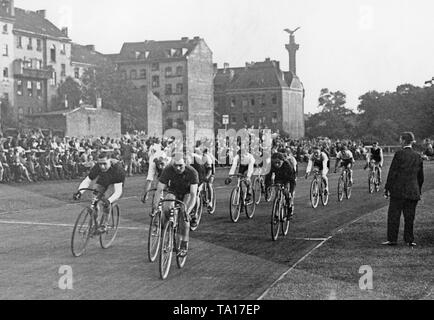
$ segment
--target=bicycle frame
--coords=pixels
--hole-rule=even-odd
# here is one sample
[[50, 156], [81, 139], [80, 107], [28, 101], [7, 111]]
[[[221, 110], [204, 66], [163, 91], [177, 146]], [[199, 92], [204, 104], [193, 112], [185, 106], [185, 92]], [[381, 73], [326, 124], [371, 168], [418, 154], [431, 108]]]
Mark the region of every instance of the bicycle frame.
[[[236, 177], [237, 179], [237, 184], [235, 188], [239, 188], [240, 191], [238, 199], [240, 200], [242, 200], [241, 205], [245, 207], [245, 203], [247, 192], [243, 192], [242, 189], [241, 183], [244, 183], [247, 191], [248, 189], [248, 185], [246, 176], [239, 174], [235, 174], [237, 175], [231, 175], [231, 177]], [[241, 195], [242, 195], [242, 199], [241, 199]], [[236, 204], [239, 205], [239, 203]]]

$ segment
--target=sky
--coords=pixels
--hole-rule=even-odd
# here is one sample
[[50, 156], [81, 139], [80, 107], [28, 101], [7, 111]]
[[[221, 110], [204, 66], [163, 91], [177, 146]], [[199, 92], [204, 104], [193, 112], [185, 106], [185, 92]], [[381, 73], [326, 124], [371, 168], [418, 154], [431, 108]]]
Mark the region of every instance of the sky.
[[318, 113], [318, 99], [321, 88], [344, 92], [347, 96], [347, 107], [356, 111], [360, 96], [369, 91], [394, 91], [398, 85], [408, 83], [423, 87], [424, 82], [434, 77], [434, 1], [430, 0], [268, 0], [152, 0], [91, 0], [15, 0], [15, 6], [29, 10], [46, 9], [48, 19], [60, 28], [66, 25], [69, 29], [69, 35], [73, 42], [81, 44], [94, 44], [100, 53], [119, 53], [124, 42], [137, 42], [147, 40], [171, 40], [199, 36], [204, 39], [213, 52], [213, 59], [220, 69], [226, 61], [232, 67], [243, 67], [246, 62], [263, 61], [267, 58], [279, 61], [283, 71], [289, 70], [289, 59], [285, 46], [289, 41], [289, 35], [282, 30], [299, 28], [294, 37], [301, 48], [297, 53], [297, 74], [303, 83], [306, 91], [305, 104], [305, 113]]

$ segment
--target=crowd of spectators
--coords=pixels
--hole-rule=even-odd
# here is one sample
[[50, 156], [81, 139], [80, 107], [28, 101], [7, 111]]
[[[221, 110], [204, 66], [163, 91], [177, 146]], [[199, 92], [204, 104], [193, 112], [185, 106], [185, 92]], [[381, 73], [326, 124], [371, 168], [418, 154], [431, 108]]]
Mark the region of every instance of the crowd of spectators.
[[[28, 132], [5, 137], [0, 133], [0, 183], [29, 181], [33, 182], [47, 180], [53, 180], [76, 179], [85, 177], [95, 164], [98, 154], [102, 150], [111, 152], [112, 158], [122, 162], [128, 175], [139, 174], [146, 174], [148, 169], [148, 161], [152, 149], [155, 144], [162, 150], [175, 149], [175, 137], [170, 138], [150, 137], [143, 132], [128, 133], [117, 139], [106, 137], [91, 138], [59, 137], [49, 134], [45, 134], [40, 130], [32, 130]], [[290, 150], [298, 162], [307, 162], [313, 147], [320, 146], [331, 157], [335, 157], [343, 145], [347, 145], [357, 159], [365, 160], [369, 148], [361, 141], [345, 140], [333, 140], [326, 137], [320, 137], [313, 139], [300, 139], [296, 140], [281, 136], [277, 133], [272, 134], [273, 141], [272, 148], [276, 151], [282, 148]], [[426, 160], [434, 160], [433, 140], [425, 139], [423, 146], [424, 150], [423, 155]], [[195, 147], [202, 145], [212, 146], [215, 141], [203, 140], [198, 142]], [[230, 165], [228, 156], [226, 165]]]

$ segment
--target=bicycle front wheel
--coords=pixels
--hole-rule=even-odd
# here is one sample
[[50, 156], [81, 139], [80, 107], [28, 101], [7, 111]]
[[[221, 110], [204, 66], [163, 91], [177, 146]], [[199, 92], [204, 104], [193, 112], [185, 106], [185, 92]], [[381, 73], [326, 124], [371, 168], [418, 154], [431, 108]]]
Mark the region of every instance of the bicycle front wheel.
[[115, 205], [113, 205], [109, 212], [109, 213], [106, 218], [107, 220], [103, 223], [105, 223], [106, 228], [105, 232], [100, 235], [100, 244], [103, 249], [108, 249], [113, 243], [116, 237], [118, 230], [119, 223], [120, 217], [120, 211], [119, 207], [116, 203]]
[[255, 195], [255, 191], [256, 190], [252, 189], [252, 193], [250, 202], [245, 204], [244, 209], [245, 207], [245, 213], [248, 219], [253, 219], [255, 212], [256, 208]]
[[345, 183], [345, 191], [346, 199], [350, 199], [352, 192], [352, 187], [349, 180], [348, 175], [347, 175]]
[[315, 209], [318, 207], [319, 201], [319, 187], [317, 179], [314, 179], [311, 184], [310, 195], [311, 204], [314, 209]]
[[170, 270], [173, 252], [174, 246], [174, 223], [171, 221], [167, 221], [163, 232], [162, 239], [160, 254], [160, 262], [159, 266], [160, 276], [162, 280], [165, 280], [168, 276]]
[[339, 178], [338, 187], [338, 201], [341, 202], [343, 201], [344, 191], [344, 181], [342, 177]]
[[[179, 227], [177, 227], [174, 236], [176, 252], [178, 252], [180, 249], [180, 242], [181, 244], [179, 233]], [[177, 265], [179, 269], [180, 269], [184, 268], [187, 258], [187, 256], [181, 257], [177, 254], [176, 259]]]
[[155, 261], [157, 257], [161, 241], [161, 211], [158, 210], [155, 215], [151, 218], [149, 230], [148, 235], [148, 258], [150, 262], [155, 262]]
[[211, 206], [212, 207], [208, 208], [208, 213], [212, 215], [213, 214], [215, 213], [216, 209], [216, 201], [217, 199], [214, 186], [212, 185], [213, 186], [208, 186], [207, 191], [208, 195], [207, 193], [208, 200], [211, 202]]
[[240, 216], [241, 208], [241, 196], [240, 191], [241, 191], [239, 187], [235, 187], [237, 188], [234, 188], [231, 194], [230, 201], [230, 216], [231, 220], [235, 223], [238, 222]]
[[71, 241], [71, 250], [74, 257], [79, 257], [84, 254], [92, 232], [93, 222], [92, 215], [93, 217], [93, 210], [90, 208], [85, 208], [79, 215], [75, 223], [73, 230]]
[[369, 192], [371, 195], [374, 191], [375, 185], [374, 173], [372, 171], [369, 176], [368, 183], [369, 188]]
[[278, 239], [280, 228], [280, 207], [281, 203], [280, 198], [280, 194], [278, 193], [275, 198], [272, 209], [271, 218], [271, 232], [272, 240], [275, 241]]
[[194, 213], [196, 217], [196, 225], [195, 227], [191, 227], [190, 225], [190, 230], [194, 232], [195, 231], [196, 231], [199, 226], [201, 220], [203, 209], [203, 199], [204, 195], [202, 192], [197, 198], [196, 204], [193, 210]]
[[256, 177], [253, 185], [254, 197], [255, 204], [258, 205], [260, 204], [262, 192], [262, 187], [261, 180], [257, 177]]
[[321, 191], [321, 201], [323, 206], [327, 206], [329, 199], [329, 195], [327, 191], [326, 193], [326, 183], [324, 179], [322, 179], [321, 184], [322, 182]]

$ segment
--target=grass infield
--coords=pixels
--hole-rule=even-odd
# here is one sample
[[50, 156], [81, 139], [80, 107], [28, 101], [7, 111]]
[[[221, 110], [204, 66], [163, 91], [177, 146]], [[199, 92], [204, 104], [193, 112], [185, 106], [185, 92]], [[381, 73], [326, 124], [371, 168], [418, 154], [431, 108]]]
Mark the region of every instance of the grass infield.
[[[293, 269], [285, 277], [269, 290], [264, 299], [271, 300], [415, 300], [434, 300], [434, 281], [433, 274], [434, 252], [434, 190], [425, 193], [417, 208], [414, 230], [417, 247], [413, 248], [406, 246], [403, 240], [403, 217], [401, 217], [399, 240], [398, 247], [385, 247], [380, 244], [386, 240], [387, 224], [387, 206], [366, 215], [338, 232]], [[359, 273], [360, 266], [370, 266], [372, 270], [372, 290], [360, 290], [359, 281], [365, 272]]]

